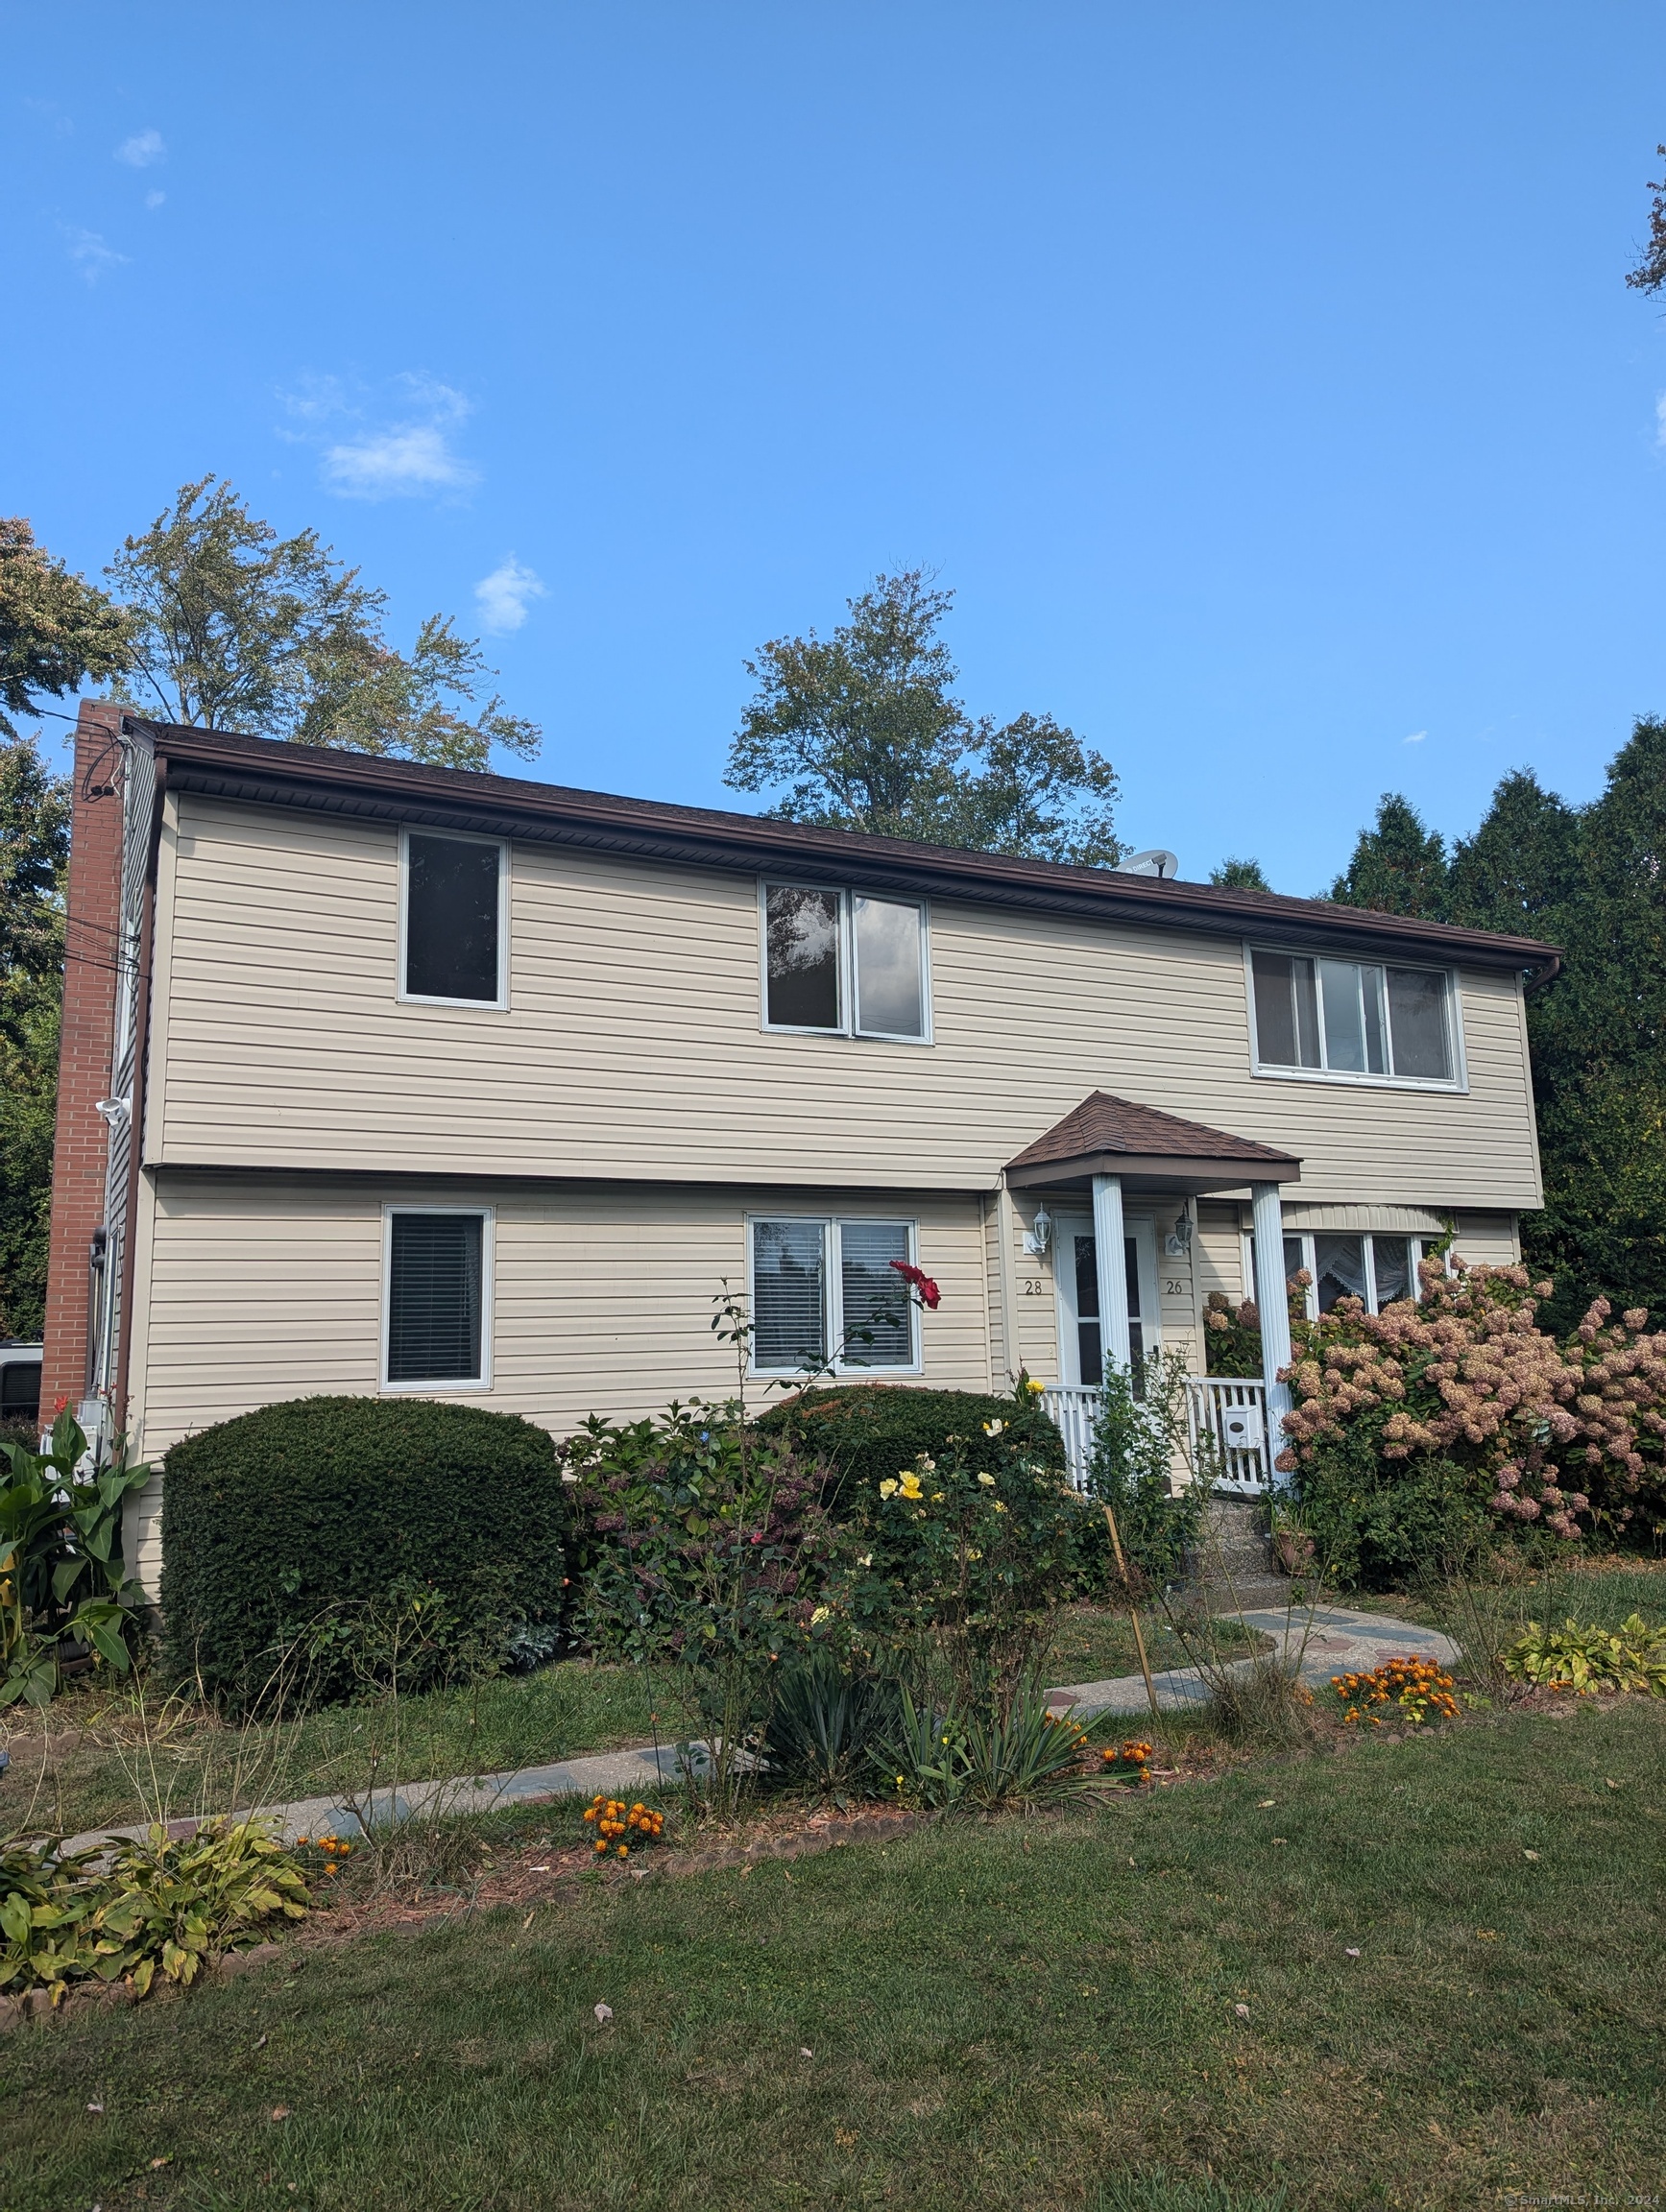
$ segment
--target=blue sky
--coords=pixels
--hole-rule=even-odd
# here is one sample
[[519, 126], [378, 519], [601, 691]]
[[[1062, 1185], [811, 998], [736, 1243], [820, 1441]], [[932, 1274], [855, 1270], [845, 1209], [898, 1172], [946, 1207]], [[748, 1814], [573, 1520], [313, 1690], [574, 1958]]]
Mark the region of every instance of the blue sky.
[[435, 609], [489, 635], [509, 704], [544, 725], [542, 776], [650, 796], [743, 806], [719, 780], [759, 641], [835, 620], [875, 569], [925, 563], [959, 594], [951, 637], [974, 711], [1051, 710], [1118, 764], [1124, 835], [1175, 848], [1193, 877], [1229, 852], [1258, 854], [1280, 889], [1323, 886], [1384, 789], [1402, 788], [1445, 830], [1472, 828], [1500, 774], [1525, 763], [1572, 798], [1590, 797], [1635, 713], [1665, 709], [1666, 320], [1621, 280], [1641, 241], [1666, 118], [1666, 12], [1651, 5], [589, 5], [288, 0], [284, 8], [0, 0], [5, 257], [12, 314], [0, 370], [0, 510], [28, 514], [51, 549], [92, 573], [191, 476], [219, 470], [283, 531], [312, 522], [393, 598], [400, 642]]

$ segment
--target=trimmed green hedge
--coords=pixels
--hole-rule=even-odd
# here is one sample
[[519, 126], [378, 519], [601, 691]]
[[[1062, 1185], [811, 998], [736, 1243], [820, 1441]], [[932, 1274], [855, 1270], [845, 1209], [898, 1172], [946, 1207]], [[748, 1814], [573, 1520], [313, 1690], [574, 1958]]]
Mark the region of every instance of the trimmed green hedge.
[[1052, 1420], [1039, 1408], [1017, 1407], [1012, 1397], [865, 1382], [809, 1390], [771, 1408], [760, 1421], [761, 1428], [787, 1430], [798, 1447], [831, 1464], [836, 1473], [826, 1503], [836, 1514], [841, 1497], [854, 1483], [894, 1477], [922, 1452], [939, 1455], [951, 1435], [976, 1441], [984, 1422], [1003, 1421], [1013, 1439], [1044, 1464], [1062, 1473], [1067, 1465], [1062, 1436]]
[[[546, 1431], [517, 1416], [428, 1400], [324, 1396], [276, 1404], [211, 1428], [172, 1447], [164, 1462], [162, 1601], [165, 1659], [181, 1678], [197, 1676], [215, 1699], [244, 1705], [269, 1682], [278, 1652], [335, 1610], [384, 1599], [392, 1587], [426, 1586], [448, 1600], [465, 1625], [485, 1616], [510, 1626], [554, 1624], [561, 1611], [565, 1506], [553, 1442]], [[346, 1653], [311, 1667], [310, 1695], [341, 1695], [353, 1686]]]

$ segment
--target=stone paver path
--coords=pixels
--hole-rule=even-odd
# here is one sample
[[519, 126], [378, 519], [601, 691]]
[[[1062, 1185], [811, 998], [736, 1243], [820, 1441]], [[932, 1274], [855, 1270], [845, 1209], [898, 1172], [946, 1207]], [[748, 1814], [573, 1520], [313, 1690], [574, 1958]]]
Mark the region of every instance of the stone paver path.
[[[590, 1797], [599, 1791], [632, 1798], [677, 1781], [678, 1760], [674, 1747], [646, 1745], [591, 1755], [542, 1766], [405, 1786], [397, 1792], [380, 1791], [366, 1809], [374, 1825], [430, 1810], [460, 1814], [566, 1796]], [[1390, 1657], [1425, 1654], [1448, 1664], [1457, 1657], [1456, 1647], [1439, 1633], [1384, 1616], [1329, 1607], [1292, 1615], [1281, 1609], [1246, 1610], [1240, 1616], [1246, 1625], [1269, 1636], [1292, 1660], [1299, 1657], [1302, 1679], [1322, 1684], [1334, 1674], [1372, 1670]], [[302, 1836], [352, 1838], [363, 1833], [358, 1814], [338, 1795], [326, 1795], [257, 1808], [286, 1842]], [[1099, 1682], [1062, 1686], [1049, 1692], [1050, 1705], [1085, 1720], [1103, 1713], [1148, 1712], [1145, 1681], [1137, 1674]], [[1209, 1693], [1195, 1669], [1174, 1669], [1153, 1676], [1160, 1706], [1171, 1710], [1202, 1702]], [[110, 1838], [143, 1836], [143, 1826], [90, 1831], [70, 1839], [70, 1848], [87, 1848]], [[186, 1837], [199, 1825], [195, 1817], [169, 1823], [169, 1834]]]

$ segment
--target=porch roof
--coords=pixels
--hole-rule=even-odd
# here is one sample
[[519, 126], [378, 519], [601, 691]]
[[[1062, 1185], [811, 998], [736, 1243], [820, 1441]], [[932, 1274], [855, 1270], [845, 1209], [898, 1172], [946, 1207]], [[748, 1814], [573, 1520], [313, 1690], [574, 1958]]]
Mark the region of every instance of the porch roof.
[[1006, 1166], [1006, 1181], [1015, 1186], [1081, 1184], [1099, 1172], [1117, 1175], [1127, 1189], [1198, 1193], [1242, 1188], [1253, 1182], [1290, 1182], [1299, 1178], [1301, 1162], [1295, 1155], [1158, 1110], [1097, 1091]]

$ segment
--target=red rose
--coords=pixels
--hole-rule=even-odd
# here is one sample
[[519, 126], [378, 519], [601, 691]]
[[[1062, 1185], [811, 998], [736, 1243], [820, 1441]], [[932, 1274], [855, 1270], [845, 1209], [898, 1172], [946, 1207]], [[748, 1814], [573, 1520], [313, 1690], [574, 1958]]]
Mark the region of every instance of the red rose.
[[941, 1293], [937, 1283], [919, 1268], [907, 1262], [894, 1260], [889, 1263], [917, 1294], [923, 1306], [933, 1311], [939, 1307]]

